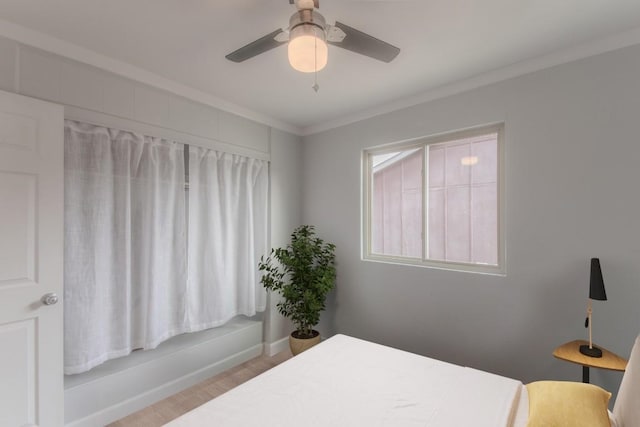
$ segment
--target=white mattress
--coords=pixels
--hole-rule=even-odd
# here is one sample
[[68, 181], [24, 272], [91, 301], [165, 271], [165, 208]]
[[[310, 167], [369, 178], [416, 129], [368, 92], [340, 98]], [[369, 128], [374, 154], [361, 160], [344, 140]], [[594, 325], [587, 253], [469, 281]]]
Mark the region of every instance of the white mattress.
[[416, 426], [446, 427], [457, 426], [493, 427], [525, 426], [528, 412], [526, 389], [520, 381], [439, 361], [342, 335], [336, 335], [326, 341], [182, 416], [167, 425], [173, 427], [218, 426], [232, 427], [355, 426], [391, 426], [395, 427]]

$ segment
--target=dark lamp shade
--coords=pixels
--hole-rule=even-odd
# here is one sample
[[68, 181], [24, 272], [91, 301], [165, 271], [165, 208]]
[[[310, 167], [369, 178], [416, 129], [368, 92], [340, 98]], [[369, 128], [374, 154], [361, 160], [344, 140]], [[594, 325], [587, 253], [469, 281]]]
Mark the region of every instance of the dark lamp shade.
[[600, 263], [598, 258], [592, 258], [591, 261], [590, 289], [589, 294], [589, 298], [595, 300], [607, 300]]

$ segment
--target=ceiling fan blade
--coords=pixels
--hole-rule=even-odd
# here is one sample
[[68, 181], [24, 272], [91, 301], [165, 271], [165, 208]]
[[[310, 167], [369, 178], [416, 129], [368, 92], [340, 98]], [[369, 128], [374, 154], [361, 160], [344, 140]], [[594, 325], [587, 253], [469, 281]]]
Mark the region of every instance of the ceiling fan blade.
[[400, 52], [399, 48], [346, 25], [336, 21], [335, 26], [344, 32], [346, 37], [341, 41], [327, 41], [329, 44], [349, 50], [387, 63], [392, 61]]
[[241, 62], [284, 44], [287, 41], [280, 41], [275, 39], [280, 33], [284, 33], [282, 29], [278, 29], [248, 44], [225, 56], [229, 60], [235, 62]]

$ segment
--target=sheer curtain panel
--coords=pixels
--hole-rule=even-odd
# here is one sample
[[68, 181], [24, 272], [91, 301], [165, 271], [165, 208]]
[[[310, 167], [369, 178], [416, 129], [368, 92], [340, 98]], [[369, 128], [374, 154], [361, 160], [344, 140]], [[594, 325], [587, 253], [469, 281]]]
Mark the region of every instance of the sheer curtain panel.
[[187, 283], [184, 145], [160, 139], [67, 120], [65, 126], [65, 359], [65, 373], [70, 374], [86, 371], [108, 359], [128, 354], [136, 348], [152, 349], [167, 338], [184, 331], [186, 324], [186, 287]]
[[189, 151], [189, 190], [188, 303], [187, 315], [191, 331], [220, 325], [239, 314], [250, 316], [265, 309], [266, 292], [260, 284], [257, 266], [260, 256], [267, 252], [268, 162], [262, 160], [190, 146]]

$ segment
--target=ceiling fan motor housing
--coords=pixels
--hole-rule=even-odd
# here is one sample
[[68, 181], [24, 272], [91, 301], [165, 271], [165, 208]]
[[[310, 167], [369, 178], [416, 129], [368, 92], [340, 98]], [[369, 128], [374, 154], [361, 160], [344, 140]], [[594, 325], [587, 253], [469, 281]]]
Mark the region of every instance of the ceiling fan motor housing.
[[297, 27], [301, 25], [311, 25], [315, 26], [319, 28], [324, 32], [326, 27], [326, 22], [323, 16], [318, 12], [312, 9], [303, 9], [293, 14], [290, 19], [289, 26], [290, 31]]

